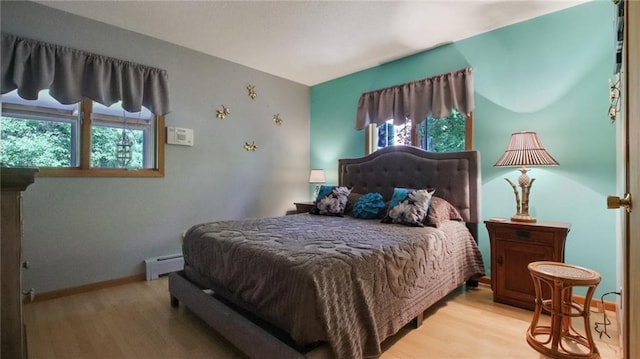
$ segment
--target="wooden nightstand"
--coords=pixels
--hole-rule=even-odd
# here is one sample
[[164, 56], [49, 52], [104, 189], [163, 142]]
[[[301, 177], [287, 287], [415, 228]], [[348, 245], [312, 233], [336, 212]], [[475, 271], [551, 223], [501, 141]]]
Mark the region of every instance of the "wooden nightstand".
[[294, 204], [296, 207], [296, 212], [299, 213], [303, 213], [310, 212], [311, 210], [314, 206], [315, 205], [314, 202], [294, 202]]
[[534, 285], [527, 267], [529, 263], [536, 261], [547, 261], [564, 262], [564, 251], [566, 237], [570, 229], [570, 223], [552, 222], [541, 222], [531, 223], [513, 222], [509, 220], [488, 220], [484, 222], [488, 231], [491, 244], [491, 281], [494, 301], [531, 310], [535, 309], [535, 292]]

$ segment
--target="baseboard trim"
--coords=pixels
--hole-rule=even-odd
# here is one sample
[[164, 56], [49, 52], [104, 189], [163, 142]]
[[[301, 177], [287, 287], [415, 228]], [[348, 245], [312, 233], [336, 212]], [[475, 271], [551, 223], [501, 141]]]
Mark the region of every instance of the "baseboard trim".
[[[136, 275], [98, 282], [80, 286], [42, 293], [36, 293], [33, 302], [43, 301], [67, 296], [75, 294], [83, 293], [130, 283], [147, 280], [145, 274], [141, 273]], [[609, 311], [617, 312], [617, 307], [616, 302], [604, 301], [604, 308]], [[602, 303], [600, 300], [592, 299], [591, 306], [592, 308], [596, 308], [599, 312], [602, 310]], [[483, 284], [491, 286], [491, 278], [487, 276], [482, 276], [478, 281]], [[574, 295], [573, 300], [579, 304], [584, 304], [584, 296]]]
[[[595, 308], [597, 312], [602, 312], [602, 306], [604, 303], [604, 308], [608, 311], [617, 312], [617, 306], [615, 302], [607, 301], [603, 301], [602, 303], [599, 299], [593, 298], [592, 299], [590, 308]], [[580, 304], [584, 304], [584, 296], [574, 295], [573, 294], [573, 299], [576, 303]]]
[[101, 289], [108, 288], [130, 283], [141, 281], [145, 281], [146, 278], [144, 273], [134, 275], [98, 282], [85, 285], [41, 293], [36, 293], [34, 297], [33, 302], [43, 301], [67, 296], [82, 293], [94, 291]]
[[[615, 302], [608, 301], [604, 301], [604, 308], [608, 311], [617, 312], [617, 306]], [[603, 304], [600, 300], [593, 298], [590, 307], [595, 308], [597, 312], [602, 312], [602, 304]], [[484, 276], [479, 279], [479, 283], [485, 284], [491, 287], [491, 277]], [[582, 305], [584, 304], [585, 296], [573, 295], [573, 300], [577, 303]]]

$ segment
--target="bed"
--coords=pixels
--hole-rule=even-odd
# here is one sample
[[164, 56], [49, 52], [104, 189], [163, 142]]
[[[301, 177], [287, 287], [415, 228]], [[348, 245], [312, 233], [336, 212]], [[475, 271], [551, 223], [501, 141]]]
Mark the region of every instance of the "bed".
[[445, 220], [434, 226], [420, 227], [383, 223], [378, 219], [361, 219], [346, 215], [342, 217], [308, 214], [196, 224], [187, 231], [183, 242], [184, 270], [169, 275], [169, 288], [172, 305], [183, 304], [251, 358], [361, 358], [378, 357], [381, 353], [381, 342], [411, 322], [418, 326], [426, 309], [463, 284], [477, 285], [476, 280], [484, 274], [484, 266], [477, 245], [477, 230], [480, 217], [480, 165], [478, 152], [430, 153], [410, 146], [398, 146], [382, 149], [362, 158], [338, 160], [339, 186], [350, 188], [351, 194], [380, 193], [386, 202], [391, 199], [396, 188], [435, 189], [434, 195], [454, 208], [459, 220]]

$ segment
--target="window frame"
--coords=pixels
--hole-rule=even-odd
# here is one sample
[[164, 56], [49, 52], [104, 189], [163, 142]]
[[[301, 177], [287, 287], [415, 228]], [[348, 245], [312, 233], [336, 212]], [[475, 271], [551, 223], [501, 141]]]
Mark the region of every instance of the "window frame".
[[81, 115], [77, 130], [79, 144], [78, 149], [75, 155], [78, 160], [78, 167], [38, 167], [39, 171], [36, 175], [40, 177], [164, 177], [165, 171], [165, 142], [166, 138], [165, 127], [165, 118], [161, 115], [155, 115], [154, 128], [155, 134], [154, 149], [155, 155], [153, 159], [155, 161], [153, 168], [141, 168], [137, 169], [117, 168], [99, 168], [91, 166], [92, 124], [93, 101], [89, 99], [83, 99], [79, 105]]
[[[378, 149], [376, 140], [377, 136], [378, 126], [375, 124], [369, 124], [365, 131], [365, 154], [369, 154], [376, 151]], [[472, 112], [465, 116], [465, 151], [473, 150], [473, 112]], [[418, 131], [418, 126], [412, 126], [411, 131], [411, 146], [419, 147], [421, 148]]]

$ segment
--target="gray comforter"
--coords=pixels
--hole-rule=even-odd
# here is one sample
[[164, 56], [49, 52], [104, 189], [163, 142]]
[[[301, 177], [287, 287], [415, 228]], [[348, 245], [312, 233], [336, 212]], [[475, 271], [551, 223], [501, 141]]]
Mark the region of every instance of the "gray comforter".
[[188, 231], [183, 243], [185, 263], [211, 282], [223, 287], [256, 309], [262, 317], [284, 330], [299, 344], [328, 341], [336, 358], [378, 357], [381, 353], [380, 343], [426, 309], [470, 278], [483, 275], [484, 269], [480, 252], [463, 223], [453, 221], [438, 228], [419, 228], [344, 217], [315, 216], [308, 213], [281, 217], [216, 222], [196, 225]]

